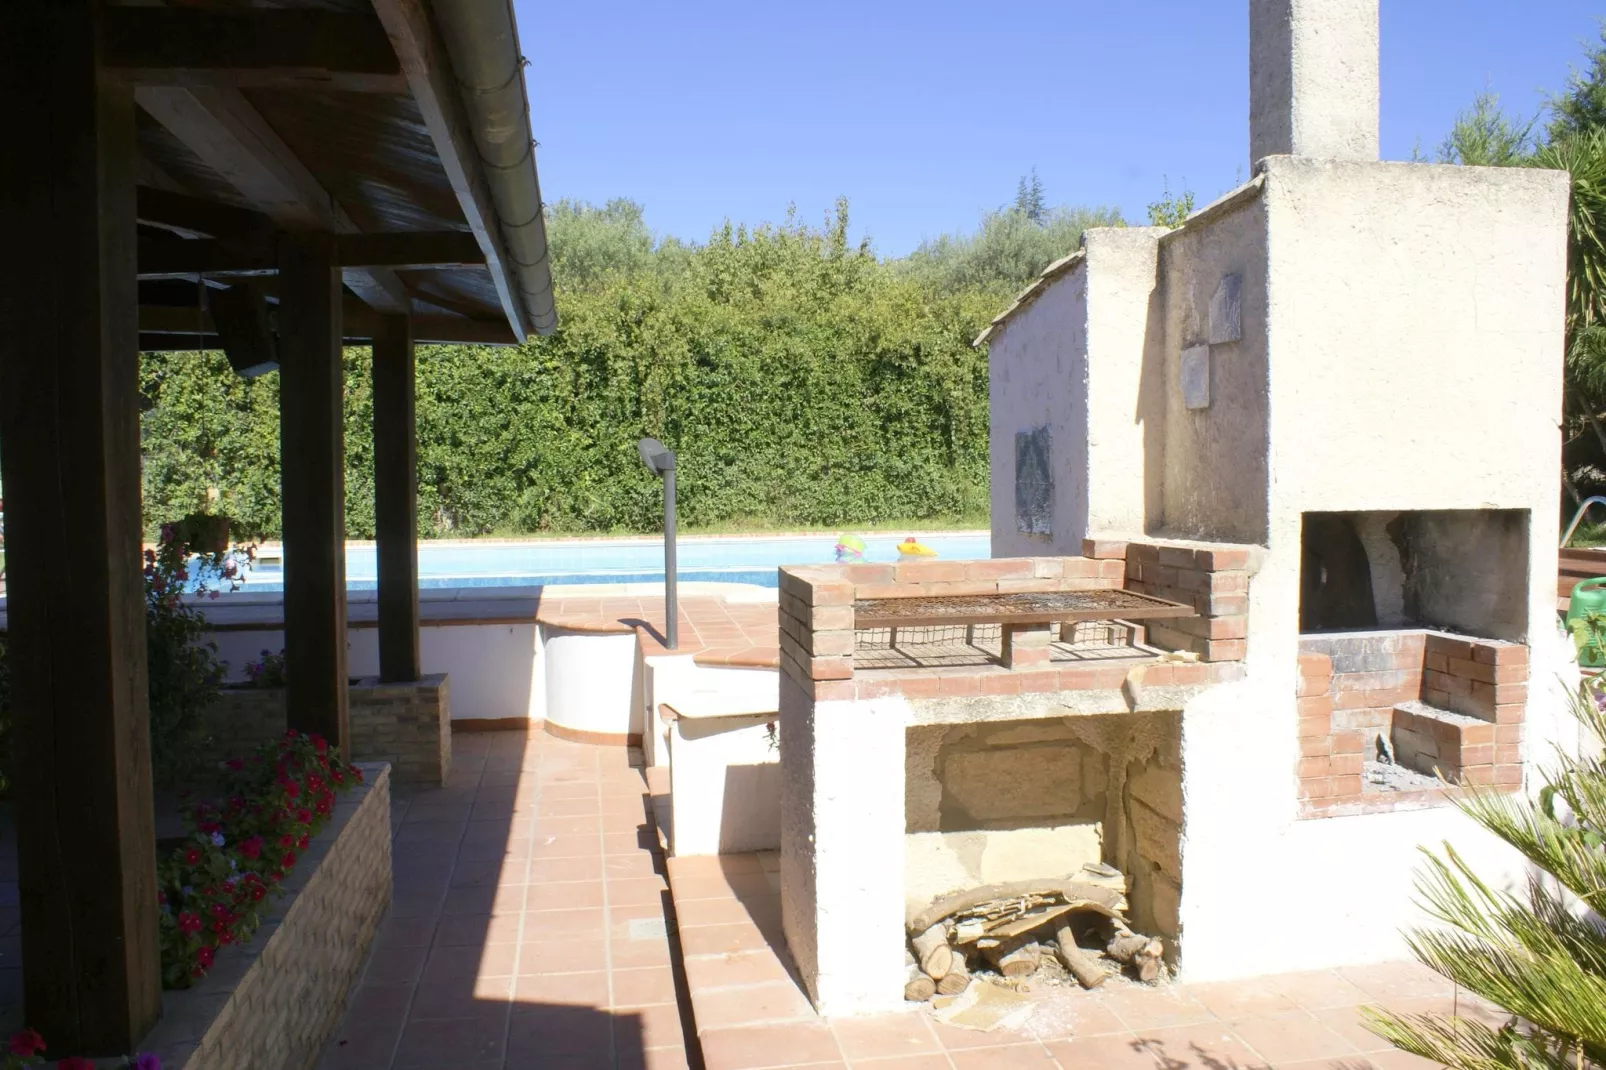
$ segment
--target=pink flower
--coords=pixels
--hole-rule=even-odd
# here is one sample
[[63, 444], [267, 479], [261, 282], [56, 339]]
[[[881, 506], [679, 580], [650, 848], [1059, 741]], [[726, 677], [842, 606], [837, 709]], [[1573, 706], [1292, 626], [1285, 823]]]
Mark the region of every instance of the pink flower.
[[188, 911], [179, 913], [178, 926], [182, 933], [189, 935], [199, 932], [202, 927], [202, 919], [197, 915]]
[[14, 1055], [25, 1057], [32, 1056], [45, 1049], [45, 1042], [37, 1031], [25, 1028], [9, 1037], [9, 1051]]
[[210, 969], [213, 964], [215, 952], [210, 946], [201, 946], [196, 953], [196, 961], [198, 966], [203, 969]]

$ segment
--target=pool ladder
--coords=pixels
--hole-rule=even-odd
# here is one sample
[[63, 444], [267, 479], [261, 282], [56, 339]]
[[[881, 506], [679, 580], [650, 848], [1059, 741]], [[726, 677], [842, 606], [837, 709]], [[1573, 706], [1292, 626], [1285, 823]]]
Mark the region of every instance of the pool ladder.
[[1584, 517], [1589, 507], [1593, 504], [1601, 504], [1606, 505], [1606, 496], [1592, 496], [1583, 500], [1560, 542], [1560, 548], [1565, 549], [1578, 526]]

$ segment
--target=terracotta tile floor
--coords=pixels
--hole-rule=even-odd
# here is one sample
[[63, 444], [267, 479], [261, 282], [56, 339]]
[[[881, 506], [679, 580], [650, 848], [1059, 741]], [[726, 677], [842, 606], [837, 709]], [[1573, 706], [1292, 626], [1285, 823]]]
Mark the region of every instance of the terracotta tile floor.
[[1142, 988], [1113, 981], [1094, 993], [1067, 992], [1046, 1001], [1021, 1031], [982, 1033], [945, 1026], [923, 1010], [825, 1023], [816, 1016], [796, 983], [779, 932], [778, 880], [773, 856], [669, 859], [672, 904], [647, 820], [646, 784], [623, 750], [566, 743], [539, 734], [489, 733], [455, 736], [452, 784], [395, 801], [395, 900], [350, 1009], [320, 1065], [325, 1070], [431, 1067], [561, 1070], [758, 1070], [785, 1067], [870, 1070], [989, 1070], [993, 1068], [1180, 1070], [1251, 1070], [1255, 1068], [1398, 1070], [1429, 1064], [1393, 1051], [1359, 1026], [1355, 1008], [1368, 1003], [1489, 1016], [1491, 1012], [1414, 964], [1401, 963], [1273, 977], [1223, 984]]
[[645, 783], [624, 750], [572, 744], [538, 734], [488, 733], [456, 735], [450, 785], [397, 798], [393, 808], [395, 899], [350, 1008], [319, 1066], [326, 1069], [538, 1067], [561, 1070], [687, 1070], [686, 1029], [666, 924], [667, 890], [645, 811]]
[[881, 1016], [825, 1022], [816, 1016], [797, 982], [780, 933], [779, 880], [773, 853], [712, 858], [672, 858], [667, 863], [688, 988], [707, 1070], [759, 1070], [784, 1067], [848, 1067], [872, 1070], [988, 1070], [994, 1068], [1181, 1070], [1251, 1070], [1255, 1068], [1394, 1070], [1432, 1065], [1391, 1049], [1361, 1026], [1357, 1008], [1369, 1004], [1503, 1020], [1496, 1010], [1451, 989], [1447, 982], [1412, 962], [1267, 977], [1230, 983], [1146, 987], [1113, 980], [1096, 991], [1062, 990], [1044, 996], [1030, 1019], [1017, 1031], [978, 1032], [944, 1025], [922, 1008]]

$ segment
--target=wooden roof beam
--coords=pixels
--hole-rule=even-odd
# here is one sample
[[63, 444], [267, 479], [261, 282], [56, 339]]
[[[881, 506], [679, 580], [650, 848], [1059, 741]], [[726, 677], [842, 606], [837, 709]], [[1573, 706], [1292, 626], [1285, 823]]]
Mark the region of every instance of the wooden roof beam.
[[230, 86], [240, 88], [298, 88], [403, 94], [408, 85], [382, 26], [369, 15], [307, 9], [255, 10], [213, 10], [184, 7], [107, 7], [103, 18], [105, 63], [120, 79], [135, 85], [176, 86]]
[[[339, 235], [334, 238], [335, 262], [343, 268], [431, 269], [482, 266], [485, 260], [473, 235], [462, 231]], [[204, 239], [146, 240], [139, 242], [139, 279], [144, 280], [201, 276], [245, 276], [275, 274], [279, 269], [279, 254], [275, 242], [237, 243]]]
[[[441, 45], [420, 0], [373, 0], [375, 9], [393, 47], [468, 225], [481, 247], [501, 305], [513, 332], [521, 339], [532, 334], [489, 187], [481, 170], [481, 160], [473, 139], [472, 128], [457, 89], [450, 59]], [[424, 337], [415, 330], [415, 338]]]
[[[141, 305], [139, 315], [142, 348], [149, 350], [191, 350], [201, 348], [218, 348], [217, 329], [209, 313], [195, 307]], [[416, 342], [454, 344], [512, 344], [516, 341], [506, 323], [500, 320], [478, 320], [442, 315], [415, 315], [410, 317]], [[343, 335], [347, 342], [366, 342], [380, 328], [381, 316], [360, 302], [348, 297], [343, 312]]]
[[[357, 225], [236, 88], [143, 87], [135, 89], [136, 102], [276, 225], [290, 232], [323, 231], [336, 234], [357, 234]], [[354, 268], [343, 271], [344, 283], [370, 306], [390, 314], [410, 311], [406, 289], [394, 270], [386, 268]]]
[[271, 238], [276, 229], [268, 217], [260, 213], [210, 200], [168, 190], [141, 186], [137, 188], [137, 217], [139, 223], [179, 232], [208, 235], [213, 238], [259, 241]]

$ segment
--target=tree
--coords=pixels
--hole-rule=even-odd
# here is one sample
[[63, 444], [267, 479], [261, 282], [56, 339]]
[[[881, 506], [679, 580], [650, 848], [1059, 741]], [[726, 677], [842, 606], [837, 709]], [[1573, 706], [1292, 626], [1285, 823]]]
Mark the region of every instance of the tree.
[[1586, 72], [1574, 71], [1569, 78], [1566, 91], [1550, 99], [1552, 119], [1549, 125], [1549, 136], [1552, 141], [1562, 140], [1577, 134], [1606, 128], [1606, 26], [1602, 28], [1602, 43], [1588, 50], [1586, 57]]
[[977, 231], [967, 235], [944, 235], [922, 243], [911, 255], [895, 265], [898, 271], [944, 293], [983, 291], [1001, 298], [1016, 291], [1036, 277], [1050, 263], [1077, 250], [1084, 230], [1093, 227], [1125, 226], [1119, 210], [1112, 208], [1059, 208], [1047, 209], [1041, 222], [1033, 223], [1025, 213], [1013, 210], [986, 213]]
[[1495, 93], [1486, 90], [1477, 95], [1472, 108], [1458, 115], [1449, 133], [1438, 149], [1438, 162], [1474, 166], [1510, 166], [1520, 163], [1536, 149], [1533, 131], [1538, 116], [1520, 125], [1505, 114]]
[[1150, 226], [1174, 228], [1181, 226], [1194, 211], [1195, 195], [1191, 190], [1185, 190], [1174, 198], [1169, 191], [1168, 179], [1163, 181], [1163, 191], [1161, 199], [1148, 205], [1147, 213]]
[[1046, 226], [1050, 215], [1042, 182], [1033, 166], [1029, 176], [1022, 176], [1019, 181], [1013, 209], [1032, 223], [1041, 226]]
[[612, 278], [627, 278], [648, 270], [654, 249], [654, 239], [645, 222], [643, 207], [637, 202], [623, 198], [613, 198], [600, 208], [585, 202], [565, 199], [545, 208], [555, 285], [567, 290], [593, 288]]
[[[1606, 910], [1606, 765], [1599, 758], [1557, 754], [1558, 767], [1536, 801], [1475, 788], [1456, 802], [1475, 822], [1523, 854], [1544, 875], [1530, 880], [1525, 896], [1496, 890], [1446, 843], [1442, 855], [1431, 853], [1417, 884], [1427, 910], [1446, 928], [1418, 930], [1407, 937], [1415, 956], [1444, 977], [1509, 1011], [1514, 1019], [1499, 1028], [1459, 1017], [1366, 1010], [1372, 1029], [1403, 1050], [1457, 1069], [1582, 1070], [1606, 1065], [1606, 934], [1596, 921]], [[1595, 683], [1586, 683], [1573, 699], [1572, 711], [1598, 745], [1606, 742], [1606, 698]]]

